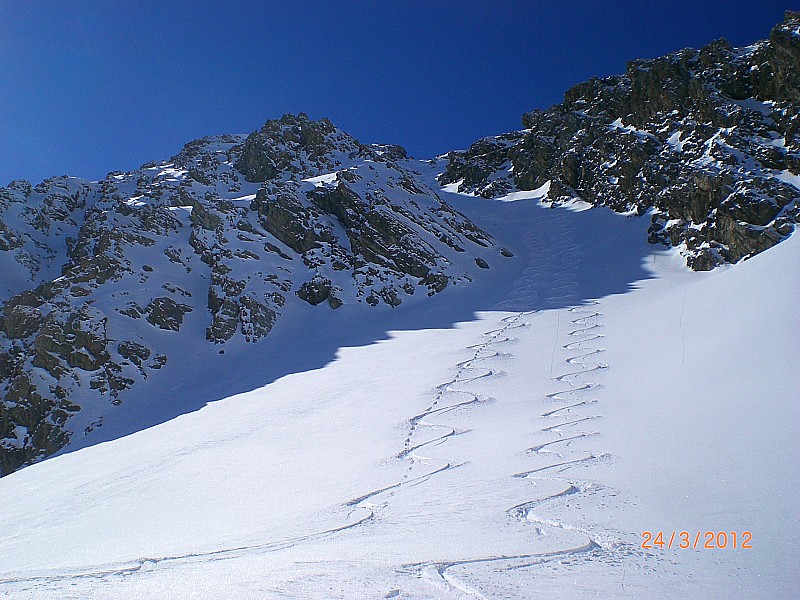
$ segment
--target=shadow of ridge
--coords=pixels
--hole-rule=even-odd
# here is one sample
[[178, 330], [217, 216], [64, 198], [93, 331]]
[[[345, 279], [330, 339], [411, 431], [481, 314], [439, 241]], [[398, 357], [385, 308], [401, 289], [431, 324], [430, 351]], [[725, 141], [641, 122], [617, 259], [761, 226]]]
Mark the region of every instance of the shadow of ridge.
[[389, 339], [391, 331], [453, 328], [456, 323], [476, 320], [476, 312], [497, 310], [515, 312], [557, 309], [579, 305], [605, 296], [630, 292], [638, 282], [653, 276], [644, 266], [647, 257], [660, 249], [646, 243], [647, 219], [626, 219], [605, 209], [573, 214], [563, 209], [547, 209], [528, 203], [483, 205], [474, 207], [472, 218], [479, 222], [483, 210], [504, 213], [508, 232], [500, 245], [511, 248], [516, 255], [496, 269], [482, 273], [479, 281], [452, 287], [435, 296], [405, 303], [396, 309], [348, 304], [335, 311], [325, 306], [310, 307], [304, 304], [286, 318], [280, 318], [273, 332], [256, 344], [225, 345], [225, 355], [218, 354], [218, 348], [205, 343], [204, 356], [188, 354], [170, 360], [169, 368], [136, 385], [120, 407], [109, 410], [110, 420], [87, 436], [76, 433], [71, 444], [52, 456], [59, 456], [148, 429], [231, 396], [258, 389], [288, 375], [319, 369], [334, 361], [340, 348], [365, 346]]

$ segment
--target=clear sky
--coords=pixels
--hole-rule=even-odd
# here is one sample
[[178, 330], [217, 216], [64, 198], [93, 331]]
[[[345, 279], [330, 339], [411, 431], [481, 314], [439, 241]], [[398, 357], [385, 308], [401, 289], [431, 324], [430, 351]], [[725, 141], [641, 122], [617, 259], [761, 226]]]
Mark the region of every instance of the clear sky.
[[68, 174], [97, 180], [111, 170], [130, 170], [150, 160], [169, 158], [188, 140], [210, 134], [250, 132], [286, 112], [306, 112], [314, 118], [326, 116], [363, 142], [399, 143], [420, 159], [465, 146], [480, 137], [521, 128], [521, 113], [560, 102], [567, 87], [592, 77], [622, 73], [628, 59], [657, 56], [688, 46], [697, 47], [723, 36], [737, 46], [768, 37], [770, 29], [797, 0], [657, 2], [620, 0], [440, 1], [216, 1], [0, 0], [0, 186], [18, 177], [38, 182], [46, 176]]

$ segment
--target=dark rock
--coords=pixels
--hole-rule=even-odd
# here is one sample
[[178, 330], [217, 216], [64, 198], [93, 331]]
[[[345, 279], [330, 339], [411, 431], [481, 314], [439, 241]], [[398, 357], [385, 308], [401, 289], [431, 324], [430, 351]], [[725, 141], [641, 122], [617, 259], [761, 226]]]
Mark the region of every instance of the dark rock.
[[256, 301], [253, 297], [244, 296], [239, 299], [240, 306], [239, 317], [242, 331], [246, 341], [253, 342], [265, 336], [271, 331], [277, 316], [277, 312], [264, 303]]
[[5, 334], [12, 338], [24, 338], [33, 334], [38, 331], [42, 324], [43, 319], [40, 310], [34, 307], [21, 304], [10, 306], [7, 304], [4, 311], [3, 322]]
[[395, 308], [401, 304], [402, 300], [397, 291], [391, 286], [385, 286], [378, 290], [378, 295], [383, 302], [393, 308]]
[[295, 198], [288, 194], [281, 194], [276, 197], [269, 197], [265, 189], [261, 188], [258, 192], [252, 204], [254, 210], [258, 211], [261, 218], [260, 222], [266, 230], [282, 243], [301, 254], [319, 246], [321, 241], [319, 236], [312, 226], [311, 215]]
[[220, 226], [220, 220], [219, 216], [210, 211], [201, 203], [193, 199], [192, 205], [192, 209], [190, 217], [193, 225], [200, 228], [213, 231]]
[[265, 250], [269, 252], [273, 252], [277, 254], [282, 258], [286, 260], [293, 260], [292, 257], [286, 254], [277, 246], [268, 242], [266, 242], [264, 246]]
[[391, 144], [370, 144], [370, 149], [382, 159], [390, 161], [397, 161], [404, 160], [409, 158], [407, 152], [402, 146]]
[[122, 357], [130, 361], [140, 368], [151, 355], [150, 349], [134, 341], [128, 340], [119, 344], [117, 350]]
[[247, 181], [262, 182], [274, 179], [281, 175], [294, 173], [299, 169], [317, 174], [336, 170], [331, 153], [338, 151], [347, 154], [356, 154], [366, 151], [358, 141], [339, 130], [327, 119], [313, 121], [303, 113], [296, 115], [286, 114], [281, 119], [267, 121], [260, 131], [252, 133], [237, 151], [239, 155], [234, 167], [244, 174]]
[[429, 295], [441, 292], [447, 287], [449, 279], [443, 273], [428, 273], [419, 283], [426, 286], [429, 288]]
[[311, 281], [303, 283], [296, 292], [298, 297], [312, 305], [316, 306], [329, 298], [332, 291], [332, 283], [329, 279], [319, 276], [315, 276]]
[[179, 331], [182, 323], [184, 315], [193, 309], [189, 306], [184, 304], [180, 304], [168, 297], [156, 297], [148, 305], [145, 310], [147, 314], [147, 321], [161, 329], [175, 331]]

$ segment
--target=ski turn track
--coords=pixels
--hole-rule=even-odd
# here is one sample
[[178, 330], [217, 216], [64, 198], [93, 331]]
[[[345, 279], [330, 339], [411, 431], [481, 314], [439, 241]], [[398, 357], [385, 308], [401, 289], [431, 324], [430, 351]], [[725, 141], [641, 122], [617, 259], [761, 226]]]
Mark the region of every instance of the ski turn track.
[[[437, 581], [454, 597], [488, 598], [479, 587], [469, 582], [469, 568], [479, 566], [489, 567], [497, 573], [533, 568], [556, 561], [567, 564], [571, 561], [602, 560], [618, 554], [619, 538], [611, 533], [546, 516], [549, 509], [562, 508], [565, 502], [583, 496], [585, 500], [597, 495], [600, 502], [605, 490], [600, 484], [570, 476], [570, 471], [610, 457], [598, 450], [587, 451], [576, 444], [588, 438], [600, 436], [599, 432], [585, 427], [601, 417], [597, 412], [598, 401], [590, 396], [602, 386], [593, 378], [608, 366], [596, 360], [604, 350], [594, 344], [603, 337], [596, 333], [602, 326], [597, 300], [586, 305], [562, 309], [571, 317], [561, 349], [568, 354], [561, 362], [566, 372], [552, 376], [550, 380], [564, 387], [543, 397], [545, 404], [566, 403], [567, 399], [580, 397], [580, 401], [543, 412], [539, 415], [541, 426], [533, 435], [546, 440], [524, 450], [532, 456], [557, 459], [542, 467], [514, 474], [513, 479], [537, 479], [539, 484], [564, 486], [561, 491], [511, 506], [506, 511], [509, 520], [534, 529], [534, 540], [553, 529], [583, 536], [583, 543], [554, 551], [507, 555], [482, 556], [466, 559], [406, 564], [402, 571]], [[511, 341], [510, 334], [514, 329], [531, 326], [527, 319], [539, 311], [516, 313], [502, 319], [504, 327], [483, 333], [490, 339], [472, 348], [476, 351], [471, 359], [459, 364], [455, 377], [438, 388], [436, 398], [426, 411], [410, 420], [410, 433], [404, 450], [397, 457], [412, 460], [412, 465], [426, 460], [417, 450], [431, 444], [441, 444], [459, 432], [445, 423], [441, 417], [449, 411], [489, 400], [463, 386], [481, 376], [496, 376], [499, 372], [480, 364], [501, 354], [492, 347]], [[425, 443], [414, 444], [414, 439], [424, 427], [447, 431]]]
[[[577, 477], [578, 470], [612, 458], [601, 449], [602, 435], [590, 426], [601, 418], [602, 403], [597, 396], [602, 385], [599, 380], [608, 365], [602, 361], [604, 332], [599, 300], [580, 301], [578, 272], [581, 246], [574, 243], [568, 215], [561, 214], [547, 229], [532, 227], [524, 242], [531, 257], [509, 298], [497, 307], [508, 309], [519, 305], [520, 301], [535, 302], [557, 312], [557, 329], [551, 358], [550, 379], [557, 389], [531, 404], [545, 407], [535, 416], [541, 427], [532, 433], [539, 442], [523, 451], [532, 457], [548, 460], [544, 465], [511, 475], [513, 479], [535, 483], [551, 489], [560, 486], [560, 491], [513, 505], [506, 510], [507, 519], [520, 527], [533, 529], [532, 543], [557, 531], [582, 538], [583, 542], [556, 550], [518, 554], [481, 556], [464, 559], [405, 564], [401, 572], [415, 574], [456, 598], [488, 599], [490, 592], [470, 580], [471, 568], [488, 567], [496, 574], [547, 567], [554, 563], [568, 570], [573, 566], [590, 561], [615, 562], [640, 553], [633, 545], [623, 542], [620, 535], [598, 525], [570, 523], [569, 503], [611, 503], [617, 493], [598, 483]], [[470, 359], [458, 364], [455, 377], [438, 387], [434, 402], [422, 413], [409, 420], [410, 433], [398, 458], [413, 461], [408, 470], [427, 459], [419, 452], [428, 446], [444, 444], [451, 437], [468, 433], [449, 426], [444, 418], [449, 411], [494, 400], [469, 390], [468, 383], [482, 377], [492, 377], [501, 374], [486, 363], [502, 354], [497, 348], [513, 340], [512, 335], [515, 329], [529, 327], [540, 310], [518, 312], [503, 318], [503, 327], [485, 332], [486, 341], [469, 347], [475, 353]], [[444, 432], [423, 442], [415, 442], [425, 428]], [[552, 512], [568, 514], [566, 518], [548, 516]], [[596, 439], [590, 450], [585, 442]]]

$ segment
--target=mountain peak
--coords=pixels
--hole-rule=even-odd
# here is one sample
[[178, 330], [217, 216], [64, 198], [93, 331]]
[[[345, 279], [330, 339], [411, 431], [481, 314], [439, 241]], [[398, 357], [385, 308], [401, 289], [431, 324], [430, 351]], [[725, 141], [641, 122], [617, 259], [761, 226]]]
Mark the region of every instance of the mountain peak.
[[357, 158], [366, 156], [369, 152], [356, 139], [339, 129], [327, 119], [312, 120], [304, 113], [286, 114], [279, 119], [267, 121], [260, 130], [249, 135], [237, 152], [236, 168], [243, 173], [248, 182], [262, 182], [280, 177], [298, 178], [311, 177], [335, 170]]
[[[300, 112], [270, 120], [249, 135], [217, 135], [191, 141], [169, 160], [149, 163], [132, 172], [114, 172], [98, 183], [58, 176], [34, 186], [19, 180], [0, 190], [0, 301], [0, 446], [4, 473], [58, 450], [76, 436], [90, 435], [100, 418], [113, 418], [114, 407], [138, 396], [145, 380], [186, 372], [172, 365], [187, 347], [198, 352], [238, 351], [262, 342], [292, 314], [360, 306], [365, 310], [391, 310], [469, 283], [514, 253], [497, 245], [492, 237], [442, 200], [434, 179], [420, 174], [433, 165], [411, 161], [399, 145], [363, 144], [327, 119], [314, 120]], [[800, 218], [800, 142], [797, 117], [800, 94], [800, 20], [792, 13], [767, 41], [736, 49], [721, 39], [699, 50], [685, 49], [660, 58], [632, 61], [624, 74], [589, 81], [567, 90], [563, 104], [523, 116], [524, 130], [480, 139], [467, 150], [450, 152], [438, 183], [453, 191], [495, 199], [539, 189], [541, 201], [553, 206], [579, 200], [632, 216], [648, 214], [650, 242], [678, 247], [691, 267], [700, 271], [755, 255], [789, 236]]]

